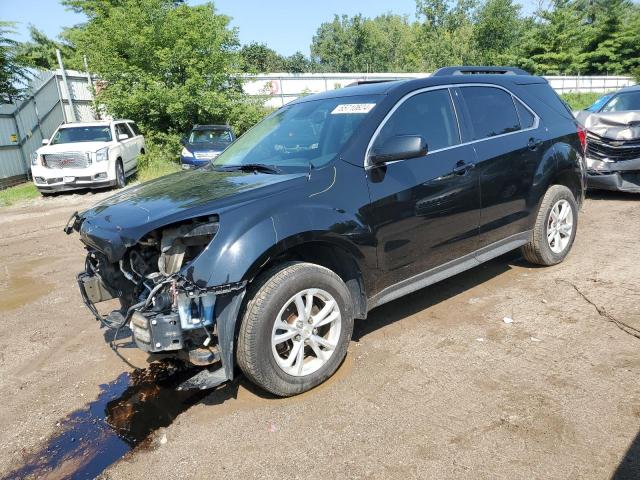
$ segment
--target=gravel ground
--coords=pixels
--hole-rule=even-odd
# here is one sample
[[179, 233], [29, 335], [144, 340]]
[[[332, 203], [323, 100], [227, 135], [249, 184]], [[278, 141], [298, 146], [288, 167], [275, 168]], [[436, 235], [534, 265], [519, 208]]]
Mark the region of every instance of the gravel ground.
[[[105, 479], [130, 479], [161, 475], [168, 478], [426, 478], [515, 479], [640, 478], [640, 340], [622, 329], [627, 325], [640, 329], [639, 197], [599, 193], [590, 197], [582, 210], [575, 248], [563, 265], [535, 269], [513, 253], [372, 311], [367, 321], [358, 321], [345, 364], [327, 384], [292, 399], [273, 399], [241, 379], [206, 396], [102, 473]], [[72, 211], [86, 207], [109, 193], [60, 195], [0, 210], [0, 389], [2, 396], [0, 411], [0, 477], [9, 475], [62, 428], [57, 421], [96, 398], [101, 385], [112, 381], [135, 365], [145, 367], [147, 358], [138, 350], [126, 349], [122, 360], [111, 351], [96, 323], [81, 303], [74, 276], [83, 266], [83, 249], [76, 236], [68, 237], [61, 230]], [[73, 473], [73, 458], [66, 467], [37, 477], [62, 478]]]

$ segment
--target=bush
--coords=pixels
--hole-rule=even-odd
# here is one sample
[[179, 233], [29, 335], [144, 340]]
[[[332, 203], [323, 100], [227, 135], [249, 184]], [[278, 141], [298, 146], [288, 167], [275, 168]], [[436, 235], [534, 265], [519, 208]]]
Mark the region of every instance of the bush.
[[150, 131], [144, 132], [145, 138], [145, 153], [139, 156], [138, 161], [138, 166], [137, 179], [143, 182], [154, 178], [172, 173], [180, 170], [179, 154], [181, 147], [179, 135], [175, 134]]
[[606, 93], [590, 92], [577, 92], [575, 93], [565, 93], [560, 95], [562, 99], [566, 101], [570, 106], [572, 110], [583, 110], [591, 105], [599, 98]]

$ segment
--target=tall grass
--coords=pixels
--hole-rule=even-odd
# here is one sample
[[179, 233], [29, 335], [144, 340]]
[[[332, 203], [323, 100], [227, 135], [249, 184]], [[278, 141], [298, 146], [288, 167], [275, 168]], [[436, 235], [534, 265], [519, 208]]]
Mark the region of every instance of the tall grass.
[[33, 198], [38, 197], [39, 193], [34, 184], [30, 182], [28, 182], [4, 189], [0, 191], [0, 207], [12, 205], [17, 202]]
[[145, 153], [138, 157], [138, 164], [137, 179], [142, 182], [146, 181], [175, 172], [180, 170], [179, 154], [181, 147], [179, 135], [154, 132], [145, 132]]
[[562, 99], [566, 101], [570, 106], [572, 110], [583, 110], [591, 105], [599, 98], [606, 94], [601, 92], [577, 92], [573, 93], [564, 93], [560, 95]]

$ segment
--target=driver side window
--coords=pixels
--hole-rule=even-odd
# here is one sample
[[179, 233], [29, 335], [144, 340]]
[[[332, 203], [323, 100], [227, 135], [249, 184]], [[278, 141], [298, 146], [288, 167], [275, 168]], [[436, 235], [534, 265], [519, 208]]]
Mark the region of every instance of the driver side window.
[[460, 143], [459, 131], [450, 95], [448, 89], [438, 89], [414, 95], [402, 103], [391, 116], [381, 130], [374, 144], [374, 149], [382, 145], [392, 137], [400, 135], [420, 135], [426, 140], [428, 151], [432, 151], [456, 145]]

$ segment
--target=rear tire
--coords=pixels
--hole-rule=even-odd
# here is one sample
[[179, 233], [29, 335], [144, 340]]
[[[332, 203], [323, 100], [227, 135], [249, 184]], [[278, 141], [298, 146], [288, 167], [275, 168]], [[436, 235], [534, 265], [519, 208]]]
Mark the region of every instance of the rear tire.
[[345, 357], [353, 329], [353, 311], [350, 293], [343, 281], [331, 270], [312, 263], [291, 262], [276, 266], [260, 276], [251, 289], [240, 328], [236, 354], [239, 367], [252, 382], [271, 393], [284, 397], [302, 393], [322, 383], [335, 372]]
[[126, 178], [124, 172], [123, 166], [121, 160], [117, 160], [116, 167], [116, 183], [115, 185], [117, 189], [121, 189], [125, 187], [126, 182]]
[[521, 248], [524, 259], [532, 263], [545, 266], [550, 266], [562, 262], [572, 248], [578, 225], [578, 210], [576, 201], [571, 191], [563, 185], [552, 185], [547, 191], [541, 203], [536, 219], [530, 242]]

